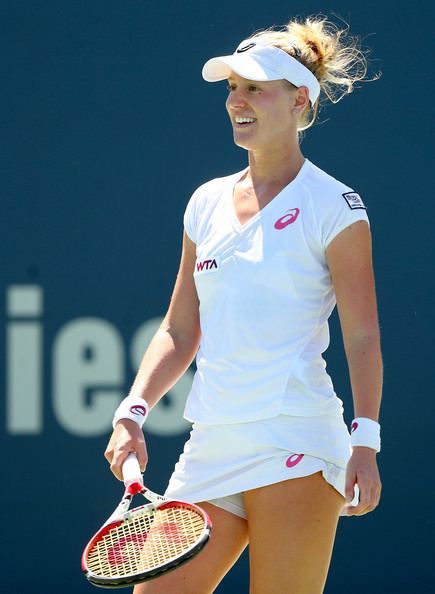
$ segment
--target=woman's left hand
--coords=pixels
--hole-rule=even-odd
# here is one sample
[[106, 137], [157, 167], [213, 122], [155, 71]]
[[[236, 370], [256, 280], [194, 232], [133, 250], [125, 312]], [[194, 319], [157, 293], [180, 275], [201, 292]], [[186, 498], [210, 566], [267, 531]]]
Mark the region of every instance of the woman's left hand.
[[[353, 448], [353, 452], [347, 466], [345, 490], [346, 494], [346, 504], [343, 509], [342, 514], [348, 516], [363, 515], [372, 511], [376, 508], [379, 503], [381, 491], [381, 483], [376, 460], [376, 454], [375, 450], [365, 447], [359, 446]], [[359, 492], [359, 503], [355, 506], [350, 505], [354, 497], [354, 486], [358, 484]]]

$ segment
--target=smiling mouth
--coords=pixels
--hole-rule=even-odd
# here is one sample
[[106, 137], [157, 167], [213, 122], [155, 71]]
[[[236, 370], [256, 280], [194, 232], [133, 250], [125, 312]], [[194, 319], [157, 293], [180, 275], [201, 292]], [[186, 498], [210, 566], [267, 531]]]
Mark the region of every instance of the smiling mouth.
[[238, 117], [238, 116], [234, 118], [235, 124], [239, 126], [247, 126], [251, 124], [256, 122], [256, 119], [251, 117]]

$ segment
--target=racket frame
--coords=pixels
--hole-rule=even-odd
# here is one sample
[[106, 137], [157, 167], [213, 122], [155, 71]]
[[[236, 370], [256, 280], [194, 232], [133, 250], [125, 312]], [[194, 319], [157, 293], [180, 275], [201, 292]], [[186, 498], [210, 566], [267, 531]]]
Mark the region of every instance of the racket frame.
[[[151, 491], [139, 481], [128, 481], [123, 498], [113, 513], [89, 541], [82, 555], [81, 566], [89, 582], [100, 588], [112, 589], [131, 586], [147, 581], [182, 565], [188, 561], [199, 552], [208, 542], [211, 532], [211, 522], [206, 512], [194, 504], [184, 502], [167, 498]], [[115, 576], [105, 577], [98, 575], [87, 567], [88, 556], [94, 545], [113, 529], [138, 515], [142, 515], [148, 511], [155, 511], [177, 506], [194, 509], [204, 520], [204, 527], [200, 536], [195, 543], [184, 552], [181, 556], [171, 559], [159, 566], [142, 572], [119, 577]], [[150, 503], [139, 506], [130, 510], [128, 509], [134, 496], [138, 492], [148, 499]]]

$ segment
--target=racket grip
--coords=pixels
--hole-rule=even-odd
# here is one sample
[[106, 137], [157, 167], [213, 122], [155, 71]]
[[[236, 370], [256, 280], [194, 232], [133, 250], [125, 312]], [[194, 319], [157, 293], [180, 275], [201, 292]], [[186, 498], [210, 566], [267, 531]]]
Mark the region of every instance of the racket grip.
[[123, 480], [126, 487], [127, 487], [133, 483], [138, 482], [141, 484], [143, 484], [142, 472], [141, 471], [136, 454], [132, 452], [127, 457], [122, 466], [122, 470]]

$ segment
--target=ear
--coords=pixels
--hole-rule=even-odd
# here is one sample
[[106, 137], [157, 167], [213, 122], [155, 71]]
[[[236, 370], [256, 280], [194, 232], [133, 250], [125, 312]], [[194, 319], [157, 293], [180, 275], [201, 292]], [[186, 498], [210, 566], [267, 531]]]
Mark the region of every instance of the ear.
[[309, 104], [309, 92], [307, 87], [302, 86], [295, 89], [294, 100], [292, 111], [299, 113], [302, 113]]

